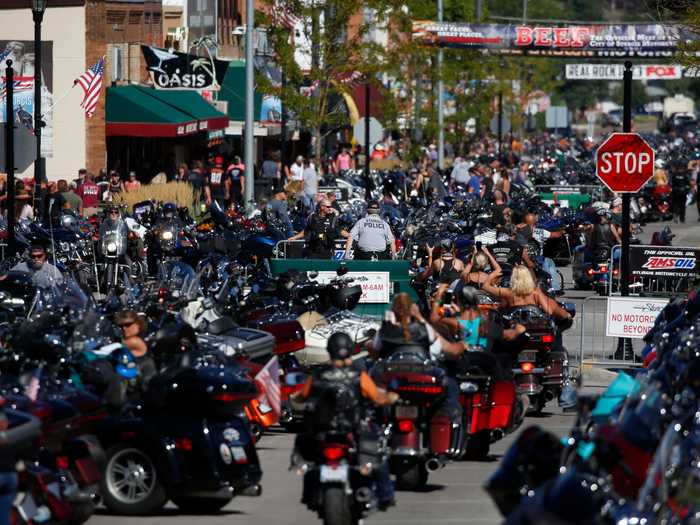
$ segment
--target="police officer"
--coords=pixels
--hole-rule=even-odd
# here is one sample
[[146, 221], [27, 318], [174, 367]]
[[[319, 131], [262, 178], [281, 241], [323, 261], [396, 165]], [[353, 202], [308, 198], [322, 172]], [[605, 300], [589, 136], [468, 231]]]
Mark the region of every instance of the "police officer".
[[375, 257], [379, 259], [388, 259], [390, 252], [392, 258], [396, 257], [395, 239], [390, 227], [379, 215], [380, 209], [379, 205], [375, 200], [369, 204], [367, 209], [368, 215], [364, 218], [360, 219], [353, 227], [348, 237], [345, 252], [345, 259], [349, 258], [349, 253], [354, 241], [357, 241], [357, 248], [354, 259], [358, 260], [370, 260]]
[[681, 158], [672, 160], [671, 167], [671, 174], [670, 183], [672, 190], [672, 209], [675, 223], [685, 223], [686, 201], [687, 195], [690, 189], [690, 179], [687, 167], [687, 162]]
[[325, 259], [332, 258], [333, 254], [335, 241], [341, 234], [339, 230], [337, 218], [337, 212], [332, 206], [330, 200], [324, 198], [319, 205], [319, 210], [310, 216], [308, 223], [306, 228], [288, 239], [290, 241], [297, 240], [303, 238], [307, 241], [304, 252], [304, 257], [315, 259]]

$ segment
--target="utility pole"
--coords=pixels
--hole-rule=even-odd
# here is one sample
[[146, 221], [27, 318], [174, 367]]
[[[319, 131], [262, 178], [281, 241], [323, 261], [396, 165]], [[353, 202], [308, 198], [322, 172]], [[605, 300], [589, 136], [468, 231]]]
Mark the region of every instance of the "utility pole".
[[364, 117], [365, 121], [364, 140], [365, 163], [364, 166], [364, 174], [367, 192], [366, 195], [369, 197], [371, 189], [370, 174], [370, 82], [368, 77], [365, 84], [365, 113]]
[[246, 64], [245, 69], [245, 85], [246, 89], [245, 104], [245, 120], [244, 139], [245, 145], [244, 154], [246, 170], [245, 179], [245, 199], [246, 207], [252, 207], [254, 184], [255, 154], [254, 147], [254, 55], [253, 42], [254, 20], [254, 0], [246, 0], [246, 24], [245, 47]]
[[476, 10], [475, 14], [477, 23], [480, 23], [482, 18], [482, 0], [476, 0]]
[[527, 23], [527, 14], [528, 4], [528, 0], [523, 0], [523, 8], [522, 21], [523, 25]]
[[[441, 46], [438, 50], [437, 64], [438, 66], [438, 97], [437, 101], [438, 111], [438, 166], [440, 170], [444, 169], [444, 96], [443, 73], [443, 50]], [[437, 0], [437, 9], [438, 21], [439, 23], [443, 22], [443, 0]]]

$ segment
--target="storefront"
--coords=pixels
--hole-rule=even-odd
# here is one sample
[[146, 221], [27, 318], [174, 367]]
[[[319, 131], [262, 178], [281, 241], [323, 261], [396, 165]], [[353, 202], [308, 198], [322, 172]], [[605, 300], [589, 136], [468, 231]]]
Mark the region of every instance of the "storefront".
[[172, 174], [179, 163], [206, 159], [214, 138], [228, 126], [229, 118], [214, 108], [195, 91], [159, 90], [136, 85], [107, 88], [106, 115], [106, 126], [108, 165], [124, 173], [132, 170], [136, 172], [140, 180], [147, 181], [161, 171]]

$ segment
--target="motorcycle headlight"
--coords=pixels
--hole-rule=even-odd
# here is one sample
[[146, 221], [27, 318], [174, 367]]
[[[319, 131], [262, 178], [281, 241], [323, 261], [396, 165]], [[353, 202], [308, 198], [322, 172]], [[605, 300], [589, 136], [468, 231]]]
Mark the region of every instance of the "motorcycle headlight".
[[66, 242], [60, 242], [59, 245], [61, 251], [65, 252], [70, 250], [70, 244]]
[[114, 242], [109, 242], [107, 245], [107, 252], [110, 253], [115, 253], [117, 250], [117, 244]]
[[172, 231], [166, 230], [161, 233], [161, 239], [167, 241], [169, 241], [173, 239], [173, 235]]

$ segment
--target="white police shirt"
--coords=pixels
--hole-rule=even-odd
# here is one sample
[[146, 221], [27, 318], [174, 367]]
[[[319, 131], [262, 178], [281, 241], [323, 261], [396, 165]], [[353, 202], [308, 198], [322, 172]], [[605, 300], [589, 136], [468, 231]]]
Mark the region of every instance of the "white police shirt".
[[389, 225], [378, 215], [371, 214], [366, 217], [358, 221], [353, 227], [350, 233], [351, 237], [357, 241], [358, 247], [361, 251], [370, 252], [382, 252], [386, 250], [388, 245], [394, 242], [394, 236]]

